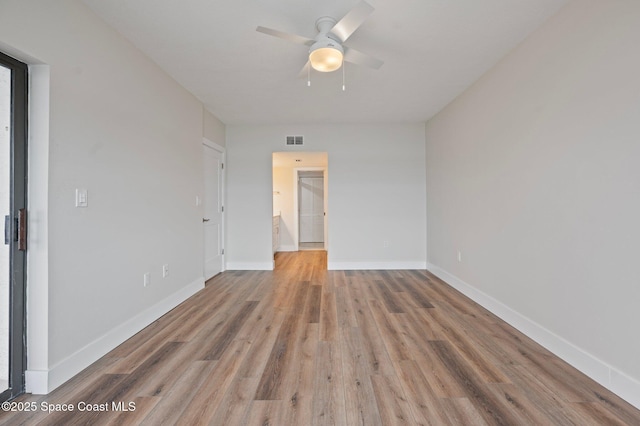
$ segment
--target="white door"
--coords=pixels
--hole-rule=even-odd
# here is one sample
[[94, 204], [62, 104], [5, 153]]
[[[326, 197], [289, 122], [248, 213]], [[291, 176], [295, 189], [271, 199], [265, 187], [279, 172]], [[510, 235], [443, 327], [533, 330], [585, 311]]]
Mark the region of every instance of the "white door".
[[205, 281], [222, 271], [223, 254], [222, 239], [222, 219], [223, 215], [222, 192], [222, 172], [223, 168], [222, 153], [206, 145], [203, 145], [204, 153], [204, 178], [205, 176], [203, 201], [204, 213], [203, 221], [204, 235], [204, 269]]
[[323, 177], [299, 177], [299, 243], [315, 243], [324, 242], [324, 181]]

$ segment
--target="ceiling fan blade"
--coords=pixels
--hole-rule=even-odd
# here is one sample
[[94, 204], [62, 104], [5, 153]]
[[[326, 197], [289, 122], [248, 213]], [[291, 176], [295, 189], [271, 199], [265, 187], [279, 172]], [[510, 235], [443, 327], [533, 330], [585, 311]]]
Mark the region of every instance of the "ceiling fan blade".
[[375, 9], [365, 1], [361, 1], [338, 22], [334, 26], [330, 31], [330, 32], [339, 37], [342, 42], [346, 41], [362, 24]]
[[377, 70], [385, 63], [378, 59], [373, 57], [351, 48], [344, 46], [345, 51], [344, 56], [344, 61], [352, 63], [358, 65], [363, 65]]
[[295, 43], [310, 46], [315, 42], [315, 40], [294, 34], [287, 33], [272, 29], [260, 26], [256, 27], [256, 31], [273, 36]]

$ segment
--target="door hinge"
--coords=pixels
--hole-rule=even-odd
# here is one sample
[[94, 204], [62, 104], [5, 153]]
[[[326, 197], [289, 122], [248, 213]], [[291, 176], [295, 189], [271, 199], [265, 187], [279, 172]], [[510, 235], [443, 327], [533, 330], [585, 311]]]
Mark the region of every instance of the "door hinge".
[[225, 250], [223, 248], [221, 251], [221, 255], [224, 255], [225, 254]]
[[221, 206], [221, 212], [224, 212], [224, 206]]
[[221, 163], [221, 169], [224, 169], [224, 163]]

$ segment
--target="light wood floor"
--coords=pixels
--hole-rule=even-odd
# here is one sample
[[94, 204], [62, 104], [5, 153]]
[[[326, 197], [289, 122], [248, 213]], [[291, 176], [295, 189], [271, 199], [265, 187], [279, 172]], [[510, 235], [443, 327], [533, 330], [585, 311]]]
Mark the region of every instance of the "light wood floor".
[[[326, 271], [326, 252], [320, 251], [278, 254], [276, 271], [228, 271], [212, 279], [202, 291], [96, 362], [82, 373], [46, 397], [24, 396], [17, 401], [37, 403], [36, 413], [0, 413], [0, 424], [89, 425], [111, 424], [186, 425], [310, 425], [323, 424], [354, 425], [623, 425], [640, 425], [640, 412], [425, 271]], [[46, 414], [40, 411], [40, 403], [109, 404], [109, 412], [61, 412]], [[135, 411], [113, 412], [112, 402], [135, 402]]]

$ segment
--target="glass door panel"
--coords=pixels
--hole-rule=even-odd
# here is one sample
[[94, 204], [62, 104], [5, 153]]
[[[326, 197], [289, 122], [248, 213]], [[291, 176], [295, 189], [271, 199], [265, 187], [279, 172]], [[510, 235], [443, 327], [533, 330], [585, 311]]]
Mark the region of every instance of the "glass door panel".
[[[0, 64], [0, 221], [4, 225], [8, 226], [10, 221], [5, 221], [5, 218], [10, 218], [10, 198], [11, 194], [10, 187], [11, 159], [11, 79], [12, 71]], [[4, 235], [3, 242], [0, 246], [0, 394], [9, 388], [9, 364], [10, 306], [10, 248], [7, 239], [11, 235]]]
[[4, 231], [3, 239], [0, 243], [0, 403], [24, 392], [24, 372], [26, 367], [24, 323], [25, 319], [26, 223], [26, 197], [27, 85], [28, 77], [26, 65], [0, 52], [0, 228]]

